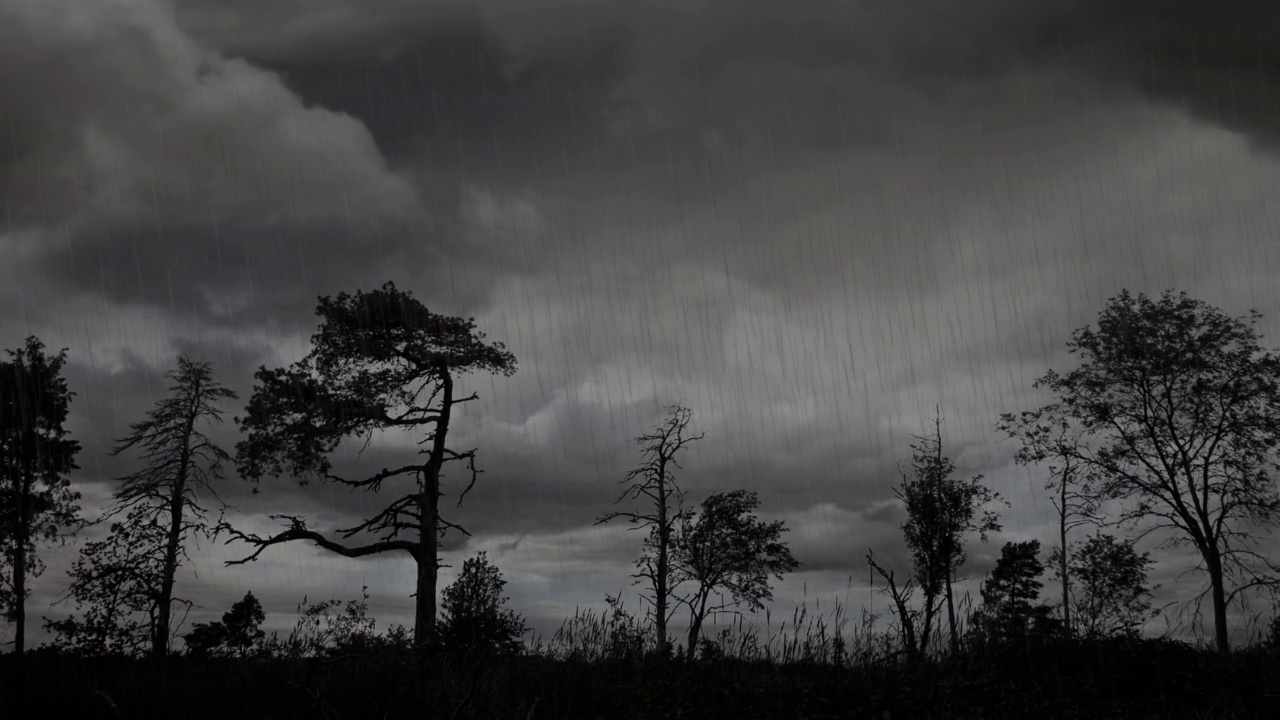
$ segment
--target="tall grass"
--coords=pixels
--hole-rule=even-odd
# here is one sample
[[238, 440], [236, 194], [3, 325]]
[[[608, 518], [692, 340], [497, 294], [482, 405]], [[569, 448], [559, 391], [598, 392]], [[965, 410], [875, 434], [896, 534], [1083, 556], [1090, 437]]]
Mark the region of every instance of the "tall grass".
[[[863, 610], [856, 623], [851, 621], [843, 606], [838, 601], [824, 613], [819, 602], [815, 602], [812, 612], [806, 602], [797, 606], [790, 617], [776, 624], [773, 614], [767, 610], [763, 614], [734, 613], [710, 617], [696, 653], [697, 658], [709, 661], [732, 660], [781, 664], [798, 663], [844, 666], [877, 664], [897, 655], [897, 640], [893, 634], [877, 628], [877, 617]], [[599, 661], [604, 660], [633, 660], [654, 655], [656, 648], [652, 621], [638, 619], [627, 611], [620, 602], [613, 599], [606, 610], [577, 608], [545, 644], [539, 636], [528, 643], [528, 652], [559, 660]], [[685, 656], [686, 646], [673, 635], [672, 651], [677, 656]]]

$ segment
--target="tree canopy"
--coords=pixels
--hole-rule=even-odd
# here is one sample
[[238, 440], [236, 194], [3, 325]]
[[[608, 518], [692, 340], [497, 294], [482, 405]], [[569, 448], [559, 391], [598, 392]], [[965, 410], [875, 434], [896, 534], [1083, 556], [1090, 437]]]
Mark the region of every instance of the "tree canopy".
[[440, 633], [445, 648], [454, 651], [478, 653], [500, 651], [512, 652], [520, 649], [526, 628], [523, 618], [505, 606], [506, 600], [502, 593], [506, 583], [497, 567], [490, 563], [485, 552], [481, 552], [476, 557], [467, 559], [457, 580], [442, 592], [442, 613]]
[[981, 475], [965, 479], [955, 477], [955, 466], [952, 460], [943, 454], [940, 416], [935, 421], [933, 436], [916, 438], [910, 467], [901, 471], [902, 483], [895, 493], [906, 509], [907, 518], [901, 527], [912, 556], [916, 580], [925, 598], [919, 637], [921, 651], [928, 649], [935, 617], [940, 601], [945, 600], [947, 607], [952, 652], [958, 650], [959, 636], [956, 626], [952, 588], [954, 573], [968, 560], [963, 537], [976, 532], [984, 542], [989, 532], [1001, 530], [997, 514], [986, 505], [1000, 501], [1000, 496], [983, 485]]
[[[764, 522], [752, 514], [759, 504], [757, 495], [751, 491], [736, 490], [709, 496], [701, 505], [699, 512], [682, 517], [673, 557], [677, 579], [695, 584], [695, 589], [682, 600], [691, 613], [686, 653], [691, 659], [695, 655], [702, 625], [708, 615], [741, 605], [754, 609], [763, 608], [763, 602], [772, 598], [770, 577], [781, 580], [783, 574], [799, 566], [781, 535], [787, 530], [782, 521]], [[729, 596], [725, 602], [713, 606], [709, 599], [718, 592]]]
[[1085, 638], [1138, 635], [1142, 627], [1153, 615], [1151, 600], [1152, 593], [1147, 584], [1147, 571], [1152, 562], [1148, 553], [1137, 554], [1132, 541], [1116, 539], [1113, 535], [1101, 533], [1090, 536], [1084, 543], [1074, 544], [1069, 566], [1076, 583], [1070, 600], [1074, 609], [1075, 624], [1072, 629]]
[[[1090, 496], [1118, 503], [1117, 521], [1141, 526], [1145, 532], [1163, 531], [1172, 546], [1191, 545], [1208, 577], [1216, 646], [1223, 652], [1229, 651], [1227, 605], [1250, 588], [1277, 583], [1277, 566], [1256, 550], [1259, 539], [1280, 520], [1280, 495], [1275, 484], [1276, 448], [1280, 441], [1280, 356], [1261, 347], [1257, 311], [1238, 319], [1184, 293], [1167, 292], [1155, 299], [1125, 291], [1107, 303], [1096, 325], [1076, 330], [1067, 346], [1081, 364], [1065, 374], [1050, 370], [1034, 384], [1054, 396], [1048, 404], [1015, 418], [1030, 459], [1044, 459], [1061, 449], [1078, 464], [1084, 489]], [[1079, 431], [1081, 442], [1073, 448], [1056, 443], [1057, 429], [1065, 424]]]
[[0, 606], [15, 625], [15, 653], [21, 655], [25, 648], [27, 578], [39, 575], [45, 567], [37, 554], [37, 544], [58, 539], [61, 529], [77, 522], [79, 494], [71, 489], [68, 474], [78, 468], [74, 461], [80, 447], [65, 427], [72, 397], [62, 373], [66, 360], [66, 350], [50, 357], [39, 339], [32, 336], [19, 349], [6, 351], [9, 359], [0, 363]]
[[[276, 516], [289, 524], [286, 530], [266, 538], [231, 530], [232, 539], [248, 542], [257, 549], [240, 563], [256, 558], [267, 546], [304, 539], [346, 557], [361, 557], [387, 552], [406, 552], [417, 564], [415, 640], [422, 645], [434, 634], [436, 610], [437, 545], [441, 532], [450, 528], [465, 530], [439, 517], [442, 470], [450, 462], [464, 465], [469, 481], [459, 496], [459, 503], [479, 473], [475, 465], [476, 448], [460, 451], [447, 447], [447, 435], [457, 405], [477, 399], [478, 395], [455, 397], [454, 378], [476, 370], [506, 375], [515, 372], [516, 360], [500, 343], [487, 343], [473, 320], [432, 313], [408, 292], [387, 283], [378, 290], [320, 298], [316, 311], [321, 320], [308, 356], [286, 368], [260, 368], [255, 375], [257, 382], [243, 418], [238, 419], [246, 439], [237, 445], [237, 464], [243, 476], [256, 483], [263, 477], [289, 475], [304, 483], [316, 479], [379, 494], [387, 484], [405, 480], [396, 497], [380, 511], [354, 526], [338, 530], [338, 541], [309, 527], [301, 516]], [[388, 431], [419, 432], [423, 458], [355, 476], [338, 474], [330, 457], [344, 439], [369, 441], [374, 434]], [[345, 542], [351, 539], [369, 540], [358, 545]]]

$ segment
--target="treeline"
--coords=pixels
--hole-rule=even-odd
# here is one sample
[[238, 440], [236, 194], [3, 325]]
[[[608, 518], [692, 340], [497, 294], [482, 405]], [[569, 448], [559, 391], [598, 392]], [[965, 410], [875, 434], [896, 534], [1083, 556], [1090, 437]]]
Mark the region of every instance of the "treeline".
[[[62, 376], [67, 351], [50, 354], [34, 336], [0, 363], [0, 602], [15, 628], [14, 653], [25, 651], [27, 582], [42, 571], [38, 548], [94, 525], [107, 527], [106, 537], [86, 543], [70, 571], [71, 616], [46, 623], [56, 648], [83, 656], [168, 656], [192, 601], [181, 597], [174, 581], [195, 538], [247, 545], [237, 564], [251, 562], [274, 545], [303, 540], [350, 558], [402, 552], [416, 561], [415, 617], [412, 628], [375, 634], [361, 604], [349, 604], [338, 626], [365, 644], [376, 641], [424, 656], [438, 649], [520, 653], [525, 621], [504, 606], [502, 574], [482, 555], [467, 560], [456, 583], [438, 594], [438, 542], [445, 531], [467, 532], [442, 512], [444, 469], [458, 468], [457, 504], [478, 480], [477, 449], [452, 446], [448, 436], [456, 407], [479, 399], [455, 386], [471, 373], [513, 374], [517, 361], [501, 342], [488, 342], [473, 320], [439, 315], [390, 283], [376, 290], [320, 298], [310, 353], [286, 368], [260, 368], [238, 425], [242, 438], [230, 453], [208, 435], [236, 394], [218, 382], [209, 363], [182, 356], [168, 374], [170, 389], [111, 451], [136, 457], [136, 471], [117, 480], [111, 505], [98, 517], [83, 518], [70, 482], [80, 448], [65, 428], [73, 395]], [[1060, 595], [1054, 605], [1040, 600], [1046, 566], [1038, 541], [1007, 543], [981, 590], [981, 606], [969, 608], [954, 590], [968, 559], [965, 543], [1000, 530], [999, 511], [1008, 504], [977, 477], [961, 478], [944, 448], [939, 415], [929, 435], [916, 438], [896, 492], [908, 515], [901, 528], [912, 565], [888, 568], [870, 548], [865, 558], [892, 603], [894, 650], [911, 664], [981, 646], [1030, 646], [1050, 639], [1136, 637], [1151, 616], [1150, 557], [1135, 545], [1150, 533], [1192, 553], [1204, 574], [1216, 649], [1230, 650], [1229, 605], [1280, 587], [1280, 570], [1260, 543], [1280, 519], [1276, 450], [1280, 440], [1280, 356], [1261, 347], [1257, 312], [1237, 319], [1183, 293], [1150, 297], [1123, 292], [1108, 302], [1095, 325], [1075, 331], [1067, 344], [1079, 365], [1068, 373], [1048, 371], [1034, 384], [1048, 400], [1038, 408], [1003, 415], [995, 427], [1017, 443], [1015, 461], [1043, 468], [1058, 515], [1058, 543], [1047, 559]], [[645, 624], [622, 612], [615, 597], [598, 630], [611, 652], [716, 657], [724, 653], [725, 639], [704, 637], [708, 618], [766, 607], [774, 582], [800, 566], [784, 540], [785, 524], [758, 519], [759, 499], [745, 489], [716, 493], [688, 505], [676, 474], [682, 450], [705, 436], [692, 432], [692, 410], [675, 404], [659, 425], [637, 439], [642, 462], [623, 479], [617, 509], [596, 522], [623, 521], [645, 533], [633, 575], [645, 604]], [[217, 490], [231, 467], [256, 490], [265, 477], [328, 483], [388, 499], [381, 510], [329, 535], [313, 529], [302, 515], [276, 515], [280, 530], [262, 537], [227, 523]], [[261, 636], [262, 608], [250, 593], [218, 622], [196, 624], [183, 637], [189, 655], [290, 654], [303, 646]], [[388, 431], [414, 433], [423, 449], [403, 466], [347, 475], [333, 463], [338, 447]], [[311, 604], [298, 622], [317, 621], [339, 606]], [[827, 658], [848, 658], [838, 627]], [[687, 632], [678, 643], [668, 630], [679, 611]]]

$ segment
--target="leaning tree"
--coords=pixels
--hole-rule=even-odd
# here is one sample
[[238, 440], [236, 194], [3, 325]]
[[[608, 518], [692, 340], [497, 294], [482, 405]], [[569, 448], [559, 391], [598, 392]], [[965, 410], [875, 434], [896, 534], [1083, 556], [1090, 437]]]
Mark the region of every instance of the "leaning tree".
[[[378, 290], [320, 298], [317, 311], [322, 321], [307, 356], [285, 369], [260, 368], [245, 417], [237, 419], [248, 438], [237, 445], [237, 464], [243, 476], [256, 483], [263, 477], [291, 475], [304, 484], [313, 479], [375, 494], [394, 487], [395, 498], [380, 511], [353, 526], [338, 530], [338, 539], [309, 528], [302, 516], [272, 515], [288, 523], [288, 528], [267, 538], [230, 529], [231, 541], [240, 540], [256, 547], [250, 556], [230, 562], [234, 565], [256, 559], [269, 546], [292, 541], [310, 541], [334, 553], [353, 558], [393, 552], [406, 552], [416, 563], [415, 643], [421, 648], [434, 638], [439, 536], [449, 528], [466, 531], [440, 517], [441, 482], [447, 462], [463, 464], [470, 481], [459, 496], [458, 503], [476, 481], [475, 449], [460, 451], [447, 447], [447, 434], [457, 405], [477, 399], [477, 395], [456, 396], [454, 379], [473, 370], [511, 375], [517, 363], [501, 343], [486, 343], [472, 320], [433, 314], [410, 293], [387, 283]], [[339, 475], [330, 458], [345, 439], [369, 442], [373, 435], [389, 431], [420, 435], [421, 459], [354, 477]]]
[[[772, 599], [770, 577], [781, 580], [784, 574], [799, 566], [781, 535], [788, 530], [782, 521], [765, 522], [752, 513], [760, 506], [756, 492], [735, 490], [730, 492], [713, 494], [702, 502], [699, 513], [681, 513], [673, 550], [672, 561], [676, 581], [691, 583], [695, 588], [680, 601], [689, 609], [688, 643], [685, 650], [687, 659], [695, 658], [702, 627], [707, 617], [743, 605], [753, 610], [762, 609], [764, 601]], [[711, 603], [712, 594], [719, 594], [724, 600], [716, 604]]]
[[[1082, 363], [1064, 375], [1051, 370], [1034, 384], [1052, 394], [1051, 402], [1018, 418], [1028, 459], [1068, 458], [1077, 466], [1085, 494], [1119, 504], [1117, 521], [1144, 525], [1146, 531], [1166, 529], [1172, 544], [1191, 546], [1208, 577], [1217, 649], [1229, 652], [1227, 607], [1240, 594], [1261, 585], [1276, 585], [1278, 568], [1256, 548], [1262, 533], [1280, 523], [1280, 500], [1273, 474], [1278, 467], [1275, 450], [1280, 443], [1280, 356], [1261, 347], [1257, 312], [1237, 319], [1184, 293], [1165, 292], [1157, 300], [1125, 291], [1108, 302], [1094, 327], [1077, 329], [1067, 347]], [[1081, 443], [1057, 443], [1055, 428], [1065, 425], [1079, 429]]]

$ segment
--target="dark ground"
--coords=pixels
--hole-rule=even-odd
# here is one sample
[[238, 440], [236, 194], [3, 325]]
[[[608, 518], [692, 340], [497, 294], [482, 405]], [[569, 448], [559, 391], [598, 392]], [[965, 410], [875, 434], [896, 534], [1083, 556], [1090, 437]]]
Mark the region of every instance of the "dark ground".
[[848, 668], [802, 663], [778, 664], [732, 660], [703, 661], [607, 660], [588, 663], [529, 655], [500, 658], [437, 660], [429, 669], [430, 683], [421, 683], [413, 659], [390, 652], [313, 660], [171, 659], [163, 664], [127, 659], [76, 659], [45, 651], [30, 653], [21, 669], [11, 656], [0, 657], [0, 718], [189, 718], [193, 719], [327, 718], [567, 718], [970, 718], [1280, 718], [1280, 651], [1249, 649], [1225, 657], [1171, 642], [1061, 643], [1032, 650], [971, 654], [914, 668], [893, 664]]

